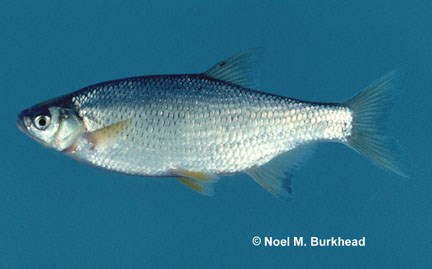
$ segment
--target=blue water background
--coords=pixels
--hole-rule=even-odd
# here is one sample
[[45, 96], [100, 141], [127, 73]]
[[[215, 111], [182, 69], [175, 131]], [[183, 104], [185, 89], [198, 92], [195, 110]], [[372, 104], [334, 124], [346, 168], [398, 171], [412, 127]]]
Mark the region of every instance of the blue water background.
[[[42, 1], [1, 1], [0, 6], [0, 91], [2, 95], [1, 115], [0, 204], [0, 268], [303, 268], [307, 267], [380, 268], [432, 268], [432, 181], [431, 154], [432, 46], [432, 1], [158, 1]], [[260, 90], [308, 100], [343, 101], [386, 72], [405, 65], [404, 94], [393, 114], [392, 132], [404, 147], [412, 172], [411, 179], [402, 178], [378, 168], [358, 154], [341, 144], [321, 144], [313, 159], [294, 177], [294, 201], [286, 202], [275, 199], [244, 174], [224, 178], [216, 185], [216, 195], [210, 198], [196, 194], [174, 180], [136, 177], [111, 173], [78, 162], [42, 146], [19, 132], [15, 125], [17, 112], [36, 103], [103, 80], [147, 74], [200, 72], [214, 63], [240, 51], [256, 47], [264, 48]], [[351, 238], [366, 237], [367, 246], [363, 248], [288, 248], [254, 247], [250, 241], [254, 235], [282, 238], [288, 236], [340, 236]]]

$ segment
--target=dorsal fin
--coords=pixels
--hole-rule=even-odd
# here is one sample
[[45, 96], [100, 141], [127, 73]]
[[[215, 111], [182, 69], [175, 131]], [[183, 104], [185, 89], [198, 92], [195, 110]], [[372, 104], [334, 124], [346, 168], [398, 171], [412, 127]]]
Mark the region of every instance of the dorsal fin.
[[261, 54], [261, 49], [250, 49], [224, 60], [219, 62], [214, 65], [203, 74], [213, 78], [233, 84], [248, 88], [253, 88], [258, 86], [259, 84], [258, 72], [256, 66], [258, 62], [259, 55]]

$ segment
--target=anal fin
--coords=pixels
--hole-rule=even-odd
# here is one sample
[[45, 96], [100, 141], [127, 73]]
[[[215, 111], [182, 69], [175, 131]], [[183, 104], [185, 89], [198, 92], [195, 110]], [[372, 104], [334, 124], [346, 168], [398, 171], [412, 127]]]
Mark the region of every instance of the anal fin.
[[308, 160], [312, 153], [314, 148], [314, 144], [309, 143], [297, 147], [279, 155], [263, 165], [257, 167], [253, 167], [245, 172], [254, 179], [258, 184], [275, 196], [284, 200], [288, 200], [292, 199], [292, 178], [297, 170], [302, 166], [302, 164]]

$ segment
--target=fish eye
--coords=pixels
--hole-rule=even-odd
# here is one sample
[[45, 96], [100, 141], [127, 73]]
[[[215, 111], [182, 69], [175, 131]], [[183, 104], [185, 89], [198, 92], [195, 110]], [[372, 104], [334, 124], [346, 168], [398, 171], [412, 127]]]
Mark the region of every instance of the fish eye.
[[44, 130], [49, 126], [50, 122], [50, 117], [46, 115], [39, 115], [35, 117], [34, 122], [36, 128], [40, 130]]

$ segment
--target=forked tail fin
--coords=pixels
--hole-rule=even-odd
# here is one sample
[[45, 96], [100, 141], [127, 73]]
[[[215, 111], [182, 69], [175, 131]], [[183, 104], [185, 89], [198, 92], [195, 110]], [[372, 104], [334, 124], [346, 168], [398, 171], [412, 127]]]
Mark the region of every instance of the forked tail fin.
[[394, 70], [385, 75], [372, 83], [365, 89], [356, 96], [345, 102], [344, 105], [348, 106], [353, 112], [352, 132], [350, 137], [348, 137], [348, 145], [357, 151], [366, 156], [376, 164], [401, 176], [408, 177], [405, 167], [400, 159], [399, 148], [397, 141], [388, 134], [387, 125], [388, 117], [395, 101], [401, 90], [398, 86], [398, 81], [401, 77], [400, 71]]

